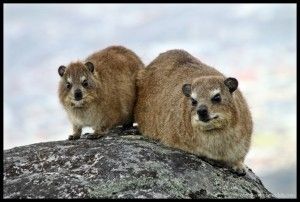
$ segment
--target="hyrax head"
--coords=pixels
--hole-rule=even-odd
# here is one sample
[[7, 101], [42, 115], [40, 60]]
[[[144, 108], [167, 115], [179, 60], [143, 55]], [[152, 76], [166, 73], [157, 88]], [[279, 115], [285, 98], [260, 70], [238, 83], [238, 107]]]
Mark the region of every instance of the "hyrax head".
[[76, 62], [68, 65], [68, 67], [63, 66], [63, 65], [58, 68], [58, 74], [62, 77], [59, 86], [59, 94], [60, 100], [64, 105], [72, 107], [82, 107], [86, 104], [93, 100], [95, 93], [92, 93], [95, 91], [96, 85], [95, 79], [93, 74], [94, 70], [94, 66], [90, 61], [84, 64], [80, 62]]
[[198, 127], [204, 131], [209, 131], [217, 129], [224, 129], [229, 126], [232, 126], [236, 121], [234, 117], [236, 117], [236, 110], [233, 99], [233, 95], [238, 86], [238, 81], [234, 78], [229, 78], [225, 79], [225, 77], [215, 76], [208, 77], [198, 78], [194, 80], [189, 84], [184, 84], [182, 88], [183, 94], [190, 99], [189, 105], [191, 112], [191, 122], [193, 127]]

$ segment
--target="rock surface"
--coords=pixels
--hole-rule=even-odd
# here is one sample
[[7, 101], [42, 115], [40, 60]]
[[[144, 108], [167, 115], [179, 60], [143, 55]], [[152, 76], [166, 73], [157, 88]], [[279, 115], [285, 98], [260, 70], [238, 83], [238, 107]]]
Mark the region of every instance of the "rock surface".
[[141, 136], [135, 128], [123, 132], [119, 129], [114, 129], [106, 136], [100, 139], [94, 140], [83, 139], [72, 141], [61, 141], [40, 143], [4, 150], [3, 197], [8, 198], [271, 198], [275, 197], [263, 185], [258, 177], [249, 169], [246, 176], [239, 176], [233, 173], [226, 168], [216, 167], [196, 156], [182, 151], [166, 147], [156, 142]]

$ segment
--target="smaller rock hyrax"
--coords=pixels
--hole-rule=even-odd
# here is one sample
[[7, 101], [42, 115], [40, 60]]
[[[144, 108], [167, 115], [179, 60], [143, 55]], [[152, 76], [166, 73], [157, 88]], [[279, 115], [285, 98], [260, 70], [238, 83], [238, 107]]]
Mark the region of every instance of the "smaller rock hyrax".
[[232, 167], [237, 173], [244, 174], [245, 172], [243, 161], [249, 149], [251, 140], [252, 128], [252, 118], [246, 102], [238, 88], [238, 81], [234, 78], [227, 78], [217, 70], [203, 63], [185, 51], [181, 50], [171, 50], [161, 54], [144, 69], [139, 72], [137, 80], [138, 96], [135, 108], [135, 119], [138, 124], [138, 128], [143, 135], [156, 139], [169, 146], [177, 148], [211, 159], [216, 160]]
[[137, 73], [144, 65], [137, 55], [127, 48], [120, 46], [110, 46], [89, 56], [83, 61], [72, 62], [67, 67], [61, 66], [57, 69], [61, 78], [58, 91], [60, 101], [67, 113], [69, 118], [73, 125], [73, 134], [69, 136], [69, 139], [78, 139], [80, 138], [83, 127], [92, 127], [95, 133], [86, 134], [86, 138], [93, 139], [98, 138], [107, 133], [110, 128], [120, 125], [127, 127], [133, 124], [133, 109], [136, 98], [136, 79]]

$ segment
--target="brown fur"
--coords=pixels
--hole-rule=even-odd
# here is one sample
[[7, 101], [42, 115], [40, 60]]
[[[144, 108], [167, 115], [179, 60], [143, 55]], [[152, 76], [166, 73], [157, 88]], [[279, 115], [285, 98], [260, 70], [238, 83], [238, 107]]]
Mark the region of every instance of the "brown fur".
[[[82, 127], [88, 126], [92, 127], [96, 132], [89, 138], [97, 138], [101, 136], [114, 126], [133, 122], [133, 109], [136, 97], [136, 89], [135, 85], [137, 73], [144, 65], [137, 55], [133, 52], [121, 46], [112, 46], [95, 53], [86, 58], [86, 60], [82, 62], [81, 61], [70, 63], [66, 69], [59, 84], [59, 99], [67, 113], [69, 118], [73, 125], [74, 134], [69, 137], [69, 139], [76, 139], [80, 138]], [[82, 101], [76, 103], [74, 100], [74, 90], [80, 88], [82, 91], [83, 97]], [[88, 88], [84, 88], [80, 79], [82, 75], [86, 77], [89, 84]], [[94, 72], [90, 71], [85, 64], [87, 62], [91, 62], [94, 66]], [[67, 89], [66, 84], [68, 78], [72, 78], [72, 89]]]
[[[224, 84], [225, 76], [215, 69], [203, 63], [185, 51], [181, 50], [171, 50], [161, 54], [143, 70], [139, 73], [137, 81], [138, 93], [137, 102], [135, 108], [135, 119], [142, 134], [151, 138], [156, 139], [169, 146], [177, 148], [202, 156], [228, 163], [237, 171], [241, 170], [244, 171], [243, 162], [250, 146], [252, 130], [252, 118], [246, 102], [241, 93], [238, 89], [231, 94], [227, 86]], [[205, 104], [208, 108], [210, 115], [217, 114], [219, 118], [213, 119], [207, 123], [194, 120], [197, 116], [196, 111], [200, 104]], [[191, 101], [191, 97], [186, 97], [183, 93], [182, 88], [184, 84], [191, 84], [193, 96], [197, 95], [194, 99], [198, 101], [197, 106], [192, 106]], [[219, 87], [222, 100], [220, 104], [212, 104], [210, 92]]]

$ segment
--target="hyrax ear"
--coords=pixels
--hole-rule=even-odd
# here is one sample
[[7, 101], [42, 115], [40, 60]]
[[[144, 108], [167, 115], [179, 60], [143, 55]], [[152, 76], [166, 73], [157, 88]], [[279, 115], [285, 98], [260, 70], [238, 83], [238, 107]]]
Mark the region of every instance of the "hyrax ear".
[[58, 74], [62, 77], [64, 75], [66, 68], [65, 66], [61, 65], [58, 69]]
[[224, 82], [224, 84], [229, 88], [229, 92], [232, 93], [237, 89], [238, 85], [238, 80], [234, 78], [231, 77], [227, 78]]
[[94, 66], [92, 62], [86, 62], [85, 65], [89, 70], [89, 71], [93, 73], [94, 69]]
[[191, 93], [191, 84], [184, 84], [182, 87], [183, 94], [187, 97], [190, 97]]

